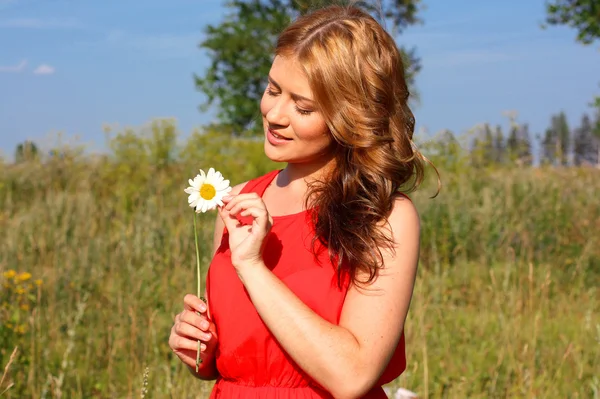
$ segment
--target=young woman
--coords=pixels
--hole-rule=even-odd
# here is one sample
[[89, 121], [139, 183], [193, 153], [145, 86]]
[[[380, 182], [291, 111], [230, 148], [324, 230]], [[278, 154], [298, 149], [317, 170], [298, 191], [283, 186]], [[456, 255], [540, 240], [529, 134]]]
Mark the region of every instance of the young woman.
[[[408, 94], [400, 55], [394, 41], [371, 16], [354, 7], [328, 7], [299, 18], [280, 35], [260, 108], [263, 118], [266, 156], [275, 161], [286, 163], [285, 167], [235, 187], [219, 211], [214, 236], [215, 253], [207, 275], [207, 305], [191, 294], [184, 298], [185, 310], [176, 317], [169, 342], [172, 349], [199, 379], [217, 379], [211, 398], [386, 398], [381, 385], [396, 379], [405, 369], [404, 323], [412, 295], [419, 254], [419, 218], [413, 203], [402, 193], [416, 188], [423, 175], [423, 158], [412, 145], [414, 118], [407, 104]], [[196, 341], [202, 340], [202, 362], [199, 373], [195, 373]]]

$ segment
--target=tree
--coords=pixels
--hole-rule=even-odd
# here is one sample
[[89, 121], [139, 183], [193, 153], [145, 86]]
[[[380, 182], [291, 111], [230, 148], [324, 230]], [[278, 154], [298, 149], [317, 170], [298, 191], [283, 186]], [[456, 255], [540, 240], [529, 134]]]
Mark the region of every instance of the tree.
[[[565, 25], [577, 29], [577, 40], [584, 45], [589, 45], [600, 38], [600, 0], [554, 0], [546, 3], [546, 9], [547, 13], [546, 22], [550, 25]], [[596, 96], [591, 105], [600, 113], [600, 97]], [[600, 131], [600, 119], [594, 128]]]
[[494, 138], [494, 145], [493, 143], [494, 151], [494, 159], [496, 163], [500, 164], [504, 162], [505, 158], [506, 149], [504, 141], [504, 137], [501, 126], [498, 125], [496, 128], [496, 132]]
[[566, 166], [568, 163], [568, 158], [570, 143], [570, 132], [565, 114], [562, 111], [560, 114], [551, 116], [551, 125], [547, 130], [543, 142], [542, 162], [547, 163]]
[[495, 158], [494, 144], [494, 140], [492, 130], [487, 122], [484, 127], [483, 142], [483, 152], [488, 164], [493, 163]]
[[[268, 72], [272, 61], [272, 52], [278, 35], [296, 17], [309, 11], [313, 8], [331, 4], [349, 3], [349, 1], [317, 0], [231, 0], [225, 6], [231, 11], [220, 25], [210, 25], [205, 28], [206, 38], [199, 46], [207, 51], [212, 62], [202, 76], [195, 75], [195, 87], [206, 95], [206, 101], [199, 107], [204, 112], [212, 105], [216, 105], [218, 109], [217, 115], [222, 124], [229, 126], [229, 130], [236, 135], [259, 130], [252, 127], [260, 126], [259, 102], [266, 85]], [[380, 2], [382, 7], [372, 5], [372, 2], [353, 2], [379, 17], [381, 21], [391, 22], [393, 33], [400, 33], [408, 26], [420, 22], [417, 15], [421, 0], [389, 0]], [[414, 49], [401, 49], [406, 66], [405, 71], [410, 87], [421, 66]]]
[[519, 132], [517, 155], [519, 162], [523, 165], [527, 165], [529, 166], [533, 164], [533, 157], [532, 152], [531, 137], [529, 131], [529, 124], [524, 124], [520, 127]]
[[25, 141], [25, 142], [18, 144], [15, 150], [15, 160], [17, 163], [21, 162], [25, 162], [34, 160], [38, 158], [38, 149], [35, 143], [29, 141]]
[[555, 0], [546, 3], [546, 9], [547, 13], [546, 22], [551, 25], [565, 25], [577, 29], [577, 40], [584, 44], [590, 44], [595, 40], [600, 38], [600, 1], [596, 0]]
[[518, 125], [513, 123], [507, 142], [507, 150], [512, 161], [516, 161], [520, 165], [531, 165], [533, 159], [531, 151], [531, 145], [528, 124]]
[[494, 142], [493, 134], [489, 124], [485, 123], [482, 127], [478, 127], [475, 132], [475, 136], [471, 144], [471, 162], [476, 167], [487, 167], [494, 163], [495, 163]]
[[592, 122], [590, 118], [587, 114], [584, 114], [582, 118], [581, 125], [575, 130], [574, 137], [574, 146], [573, 150], [574, 154], [574, 161], [575, 165], [580, 165], [588, 163], [591, 164], [597, 164], [598, 162], [597, 158], [598, 152], [597, 148], [600, 144], [599, 140], [594, 136]]
[[507, 149], [511, 159], [516, 159], [518, 151], [519, 144], [518, 131], [518, 126], [516, 125], [512, 125], [510, 131], [507, 141]]

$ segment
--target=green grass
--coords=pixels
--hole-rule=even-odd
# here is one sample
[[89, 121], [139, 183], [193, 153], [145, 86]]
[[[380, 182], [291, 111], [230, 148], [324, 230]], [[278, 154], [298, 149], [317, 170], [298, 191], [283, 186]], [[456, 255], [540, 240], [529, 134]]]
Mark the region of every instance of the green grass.
[[[178, 147], [169, 126], [154, 125], [151, 134], [123, 133], [112, 140], [112, 156], [93, 159], [70, 151], [63, 158], [0, 166], [0, 366], [5, 367], [15, 346], [20, 350], [0, 388], [0, 396], [8, 398], [73, 398], [140, 397], [145, 367], [149, 369], [147, 398], [206, 398], [212, 384], [195, 380], [171, 353], [167, 343], [174, 315], [180, 311], [184, 294], [195, 292], [195, 255], [192, 218], [183, 190], [197, 169], [215, 166], [235, 184], [280, 166], [265, 162], [260, 143], [240, 140], [226, 141], [216, 135], [195, 135]], [[407, 387], [425, 398], [598, 397], [600, 382], [592, 370], [600, 370], [600, 303], [600, 171], [592, 169], [475, 168], [434, 158], [442, 173], [443, 190], [436, 199], [428, 199], [435, 191], [434, 178], [413, 196], [422, 217], [422, 249], [419, 275], [406, 326], [408, 369], [393, 385]], [[214, 214], [200, 217], [202, 265], [207, 266]], [[4, 271], [29, 272], [29, 279], [3, 278]], [[32, 281], [42, 279], [40, 288]]]

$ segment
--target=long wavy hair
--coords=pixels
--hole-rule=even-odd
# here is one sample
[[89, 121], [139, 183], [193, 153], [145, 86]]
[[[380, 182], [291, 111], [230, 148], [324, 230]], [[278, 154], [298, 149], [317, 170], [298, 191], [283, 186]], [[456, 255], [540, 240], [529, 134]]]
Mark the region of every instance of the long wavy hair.
[[[386, 221], [398, 196], [416, 189], [423, 179], [425, 159], [415, 147], [412, 140], [415, 121], [408, 104], [409, 94], [401, 55], [393, 39], [374, 18], [357, 7], [347, 6], [329, 6], [300, 17], [283, 31], [276, 44], [275, 54], [295, 59], [306, 75], [319, 109], [334, 140], [335, 166], [326, 179], [309, 185], [306, 207], [315, 209], [312, 218], [316, 235], [312, 245], [319, 241], [328, 248], [330, 259], [337, 268], [339, 285], [349, 277], [353, 283], [370, 283], [375, 279], [382, 264], [381, 247], [393, 249], [391, 237], [381, 229], [381, 224]], [[359, 275], [369, 276], [365, 281], [358, 280]]]

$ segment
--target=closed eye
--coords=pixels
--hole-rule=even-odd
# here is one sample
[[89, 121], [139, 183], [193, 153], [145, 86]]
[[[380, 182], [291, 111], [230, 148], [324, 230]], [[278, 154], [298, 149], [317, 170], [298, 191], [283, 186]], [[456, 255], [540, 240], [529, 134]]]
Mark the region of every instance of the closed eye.
[[[297, 113], [303, 116], [307, 116], [311, 114], [312, 114], [313, 110], [308, 110], [301, 108], [296, 105], [295, 109]], [[279, 92], [273, 90], [270, 85], [268, 85], [266, 91], [267, 95], [274, 97], [280, 94]]]

